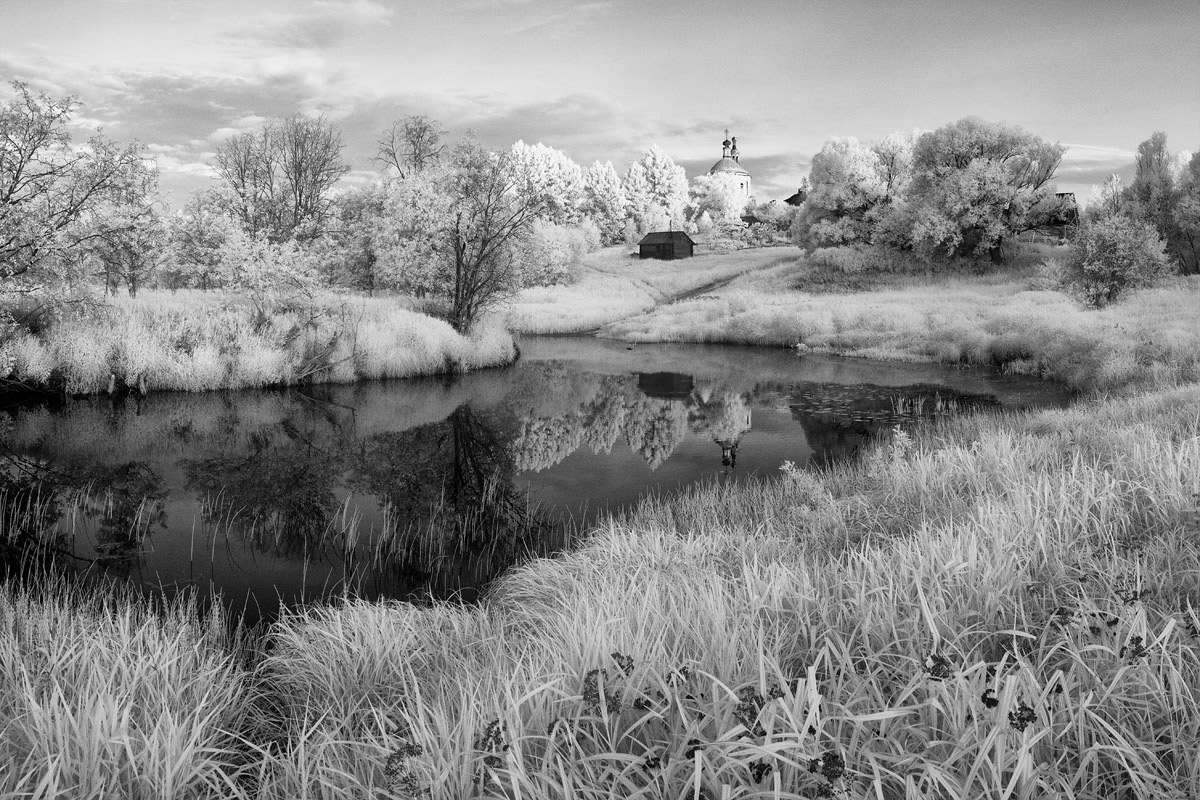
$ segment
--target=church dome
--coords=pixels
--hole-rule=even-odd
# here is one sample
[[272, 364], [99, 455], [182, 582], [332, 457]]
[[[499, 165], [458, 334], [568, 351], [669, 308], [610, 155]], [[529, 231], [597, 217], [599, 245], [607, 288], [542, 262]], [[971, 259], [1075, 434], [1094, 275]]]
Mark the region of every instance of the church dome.
[[710, 174], [716, 174], [720, 173], [731, 174], [742, 176], [748, 176], [751, 174], [741, 166], [739, 162], [730, 157], [725, 156], [715, 163], [708, 172]]

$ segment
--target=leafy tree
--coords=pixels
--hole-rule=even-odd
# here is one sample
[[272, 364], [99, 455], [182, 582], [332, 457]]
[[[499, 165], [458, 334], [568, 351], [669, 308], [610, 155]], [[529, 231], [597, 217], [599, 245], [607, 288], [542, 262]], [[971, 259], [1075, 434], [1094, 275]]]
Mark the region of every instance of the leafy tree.
[[362, 290], [371, 294], [388, 285], [381, 256], [386, 244], [383, 222], [385, 216], [386, 188], [379, 183], [351, 190], [339, 196], [335, 205], [334, 222], [330, 235], [323, 239], [322, 258], [328, 281], [332, 284]]
[[18, 286], [37, 287], [52, 281], [70, 284], [81, 279], [82, 249], [101, 229], [88, 224], [115, 192], [120, 192], [143, 167], [142, 148], [136, 143], [124, 148], [96, 133], [83, 148], [73, 147], [68, 127], [73, 112], [80, 104], [73, 96], [56, 100], [43, 94], [33, 95], [25, 83], [12, 82], [16, 97], [0, 106], [0, 284], [10, 290]]
[[523, 284], [521, 265], [515, 257], [518, 247], [529, 234], [534, 221], [544, 212], [543, 199], [521, 192], [522, 176], [510, 153], [494, 154], [468, 142], [456, 149], [447, 182], [448, 224], [441, 232], [441, 254], [451, 269], [449, 322], [460, 333], [466, 333], [483, 313], [507, 298]]
[[872, 242], [870, 211], [888, 200], [888, 186], [881, 174], [885, 171], [875, 150], [852, 138], [832, 138], [824, 144], [821, 151], [814, 156], [810, 176], [811, 188], [793, 227], [793, 238], [797, 243], [813, 247]]
[[1197, 249], [1196, 231], [1192, 218], [1192, 203], [1188, 200], [1195, 194], [1195, 182], [1189, 178], [1190, 166], [1175, 163], [1167, 149], [1167, 138], [1164, 132], [1155, 132], [1150, 138], [1139, 145], [1135, 161], [1135, 177], [1126, 191], [1127, 212], [1136, 218], [1152, 223], [1166, 242], [1168, 253], [1183, 273], [1200, 272]]
[[1165, 244], [1152, 224], [1120, 214], [1113, 214], [1087, 222], [1081, 226], [1071, 243], [1071, 254], [1065, 265], [1066, 280], [1077, 287], [1086, 302], [1095, 307], [1102, 307], [1114, 301], [1128, 290], [1148, 285], [1166, 270], [1169, 262], [1165, 253]]
[[384, 132], [378, 144], [379, 148], [376, 159], [385, 169], [393, 168], [403, 180], [435, 164], [443, 158], [447, 148], [442, 139], [446, 133], [438, 121], [423, 115], [410, 115], [394, 122], [388, 130]]
[[169, 220], [169, 236], [171, 247], [171, 265], [167, 268], [172, 280], [175, 284], [208, 290], [221, 286], [221, 250], [229, 235], [230, 227], [236, 225], [227, 213], [228, 203], [218, 190], [209, 189], [193, 193], [184, 207]]
[[386, 239], [387, 274], [396, 284], [412, 291], [433, 293], [447, 297], [447, 319], [459, 332], [467, 332], [483, 313], [497, 305], [528, 282], [526, 258], [536, 219], [544, 219], [546, 196], [528, 192], [524, 172], [510, 151], [491, 153], [469, 139], [458, 144], [444, 164], [388, 187]]
[[1088, 218], [1095, 219], [1115, 214], [1128, 214], [1128, 198], [1121, 177], [1114, 173], [1107, 178], [1104, 184], [1098, 187], [1093, 186], [1093, 191], [1088, 203], [1086, 215]]
[[651, 145], [638, 163], [642, 165], [649, 192], [650, 208], [656, 207], [668, 216], [671, 221], [681, 224], [685, 217], [685, 210], [688, 199], [688, 182], [684, 168], [675, 164], [673, 160], [656, 145]]
[[151, 281], [158, 268], [167, 258], [167, 227], [158, 206], [158, 169], [143, 161], [131, 167], [121, 184], [106, 191], [103, 200], [86, 224], [86, 253], [98, 264], [104, 278], [106, 292], [115, 295], [120, 285], [124, 283], [130, 296], [134, 297], [142, 286]]
[[629, 167], [624, 177], [622, 185], [627, 204], [628, 221], [632, 223], [634, 230], [639, 233], [645, 233], [643, 222], [650, 217], [654, 203], [653, 191], [648, 178], [645, 166], [639, 161], [635, 161]]
[[1200, 152], [1193, 154], [1179, 177], [1176, 202], [1173, 211], [1173, 220], [1178, 236], [1176, 250], [1179, 255], [1182, 271], [1189, 274], [1200, 274]]
[[593, 221], [600, 231], [601, 243], [605, 245], [612, 245], [621, 242], [624, 237], [624, 229], [629, 203], [620, 179], [610, 161], [602, 164], [597, 160], [584, 174], [582, 213]]
[[688, 218], [698, 224], [699, 218], [706, 212], [712, 222], [739, 222], [746, 207], [746, 199], [737, 185], [736, 181], [727, 176], [703, 174], [696, 177], [692, 182], [687, 209]]
[[929, 254], [939, 251], [951, 255], [973, 256], [988, 255], [995, 261], [1003, 260], [1002, 247], [1013, 235], [1043, 225], [1060, 207], [1050, 183], [1066, 148], [1050, 143], [1017, 127], [969, 117], [918, 136], [913, 153], [913, 176], [909, 201], [914, 204], [912, 238], [915, 247]]
[[543, 209], [540, 213], [543, 218], [556, 225], [576, 224], [581, 218], [584, 182], [582, 169], [561, 151], [542, 144], [528, 145], [519, 140], [511, 149], [511, 164], [520, 180], [519, 190], [528, 196], [529, 201]]
[[319, 284], [315, 259], [295, 240], [273, 242], [263, 233], [250, 233], [234, 225], [229, 231], [220, 248], [219, 272], [223, 286], [245, 295], [254, 305], [261, 320], [266, 319], [271, 309], [279, 305], [290, 305], [310, 300]]
[[298, 114], [266, 124], [261, 131], [243, 133], [226, 140], [216, 150], [216, 171], [229, 191], [231, 210], [251, 235], [264, 235], [275, 243], [291, 238], [312, 239], [324, 233], [332, 215], [332, 187], [349, 168], [342, 160], [340, 132], [322, 117], [311, 118]]

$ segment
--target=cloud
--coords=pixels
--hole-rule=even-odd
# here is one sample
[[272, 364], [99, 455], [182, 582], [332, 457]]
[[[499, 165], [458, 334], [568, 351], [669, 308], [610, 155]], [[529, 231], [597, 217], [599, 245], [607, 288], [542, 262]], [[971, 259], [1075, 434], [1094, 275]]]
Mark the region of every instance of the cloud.
[[314, 50], [327, 50], [352, 39], [365, 29], [390, 25], [395, 10], [370, 0], [314, 0], [287, 12], [267, 12], [255, 17], [239, 19], [227, 35], [234, 41], [241, 40], [252, 48], [268, 48]]

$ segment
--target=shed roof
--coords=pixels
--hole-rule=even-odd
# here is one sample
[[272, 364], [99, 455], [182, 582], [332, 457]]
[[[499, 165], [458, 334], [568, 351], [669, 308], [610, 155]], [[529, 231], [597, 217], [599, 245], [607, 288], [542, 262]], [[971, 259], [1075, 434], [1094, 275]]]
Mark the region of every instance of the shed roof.
[[673, 243], [685, 240], [694, 244], [694, 243], [685, 231], [660, 231], [658, 232], [649, 232], [639, 243], [639, 245], [650, 244], [660, 244]]

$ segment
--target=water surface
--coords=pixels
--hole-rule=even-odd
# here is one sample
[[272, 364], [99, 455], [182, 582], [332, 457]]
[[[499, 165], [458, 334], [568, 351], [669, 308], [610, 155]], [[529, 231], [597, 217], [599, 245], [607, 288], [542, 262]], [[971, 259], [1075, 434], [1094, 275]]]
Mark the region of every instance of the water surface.
[[286, 605], [346, 592], [365, 597], [473, 597], [500, 572], [524, 558], [569, 546], [573, 532], [602, 514], [629, 508], [645, 492], [671, 493], [701, 481], [751, 481], [773, 478], [785, 460], [802, 467], [850, 457], [883, 428], [943, 413], [1067, 404], [1070, 394], [1051, 384], [976, 370], [815, 356], [762, 348], [686, 345], [636, 345], [587, 338], [537, 337], [521, 340], [523, 358], [513, 367], [455, 377], [255, 392], [153, 394], [143, 400], [96, 398], [9, 407], [0, 434], [6, 457], [7, 528], [12, 536], [51, 536], [64, 565], [122, 576], [148, 589], [218, 591], [252, 620]]

